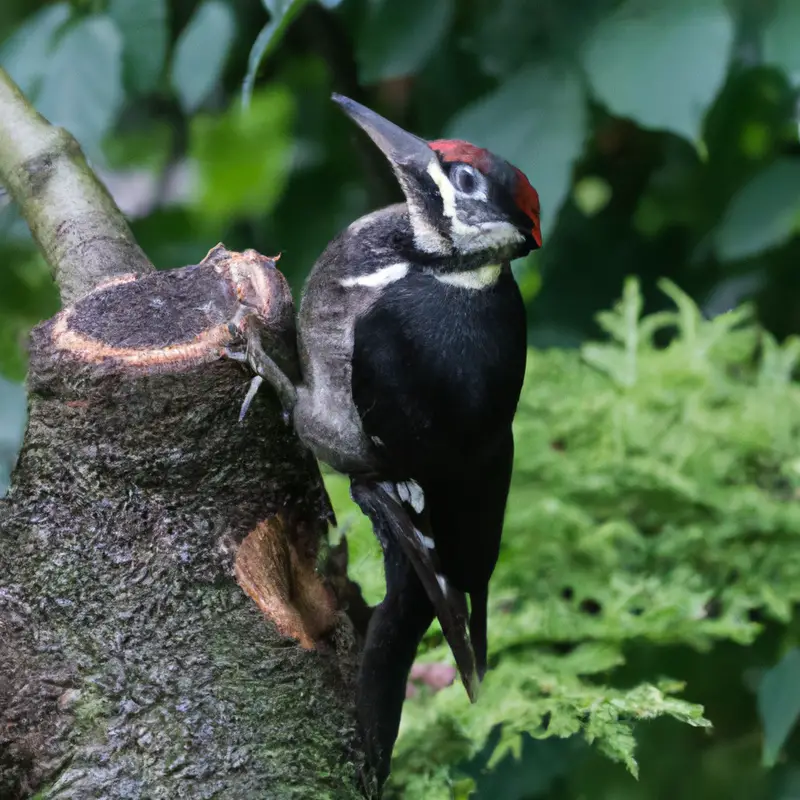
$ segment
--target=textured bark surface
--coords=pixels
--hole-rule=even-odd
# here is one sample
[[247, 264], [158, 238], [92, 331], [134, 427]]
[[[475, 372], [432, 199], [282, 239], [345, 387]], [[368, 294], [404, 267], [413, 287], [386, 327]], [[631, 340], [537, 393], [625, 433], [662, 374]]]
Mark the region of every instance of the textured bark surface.
[[330, 511], [316, 466], [283, 421], [273, 392], [262, 386], [242, 424], [237, 416], [251, 376], [247, 368], [220, 355], [232, 335], [227, 322], [259, 326], [270, 352], [291, 361], [293, 338], [290, 294], [274, 263], [251, 252], [235, 255], [217, 247], [201, 265], [160, 273], [114, 278], [35, 330], [31, 345], [29, 426], [8, 499], [0, 503], [0, 797], [89, 798], [343, 798], [364, 796], [351, 700], [357, 647], [350, 622], [339, 609], [334, 585], [348, 586], [338, 557], [338, 579], [326, 580], [316, 568]]

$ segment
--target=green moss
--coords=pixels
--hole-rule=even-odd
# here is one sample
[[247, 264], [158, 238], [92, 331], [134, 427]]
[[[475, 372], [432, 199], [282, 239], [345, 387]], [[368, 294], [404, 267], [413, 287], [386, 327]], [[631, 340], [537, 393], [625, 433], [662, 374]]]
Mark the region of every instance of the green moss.
[[105, 729], [107, 720], [111, 712], [111, 705], [108, 699], [103, 697], [90, 686], [86, 686], [81, 690], [81, 694], [74, 707], [74, 712], [76, 728], [84, 733], [95, 729], [99, 731]]
[[[800, 355], [800, 342], [792, 339], [781, 346], [751, 321], [746, 308], [705, 321], [692, 301], [667, 281], [661, 287], [675, 301], [676, 311], [642, 318], [639, 285], [630, 280], [618, 307], [599, 316], [609, 341], [588, 344], [580, 351], [530, 352], [526, 382], [515, 425], [517, 454], [502, 551], [492, 585], [489, 650], [493, 664], [477, 706], [470, 707], [460, 686], [407, 702], [396, 754], [393, 785], [402, 797], [447, 797], [459, 775], [455, 766], [477, 755], [500, 725], [489, 766], [520, 749], [524, 733], [539, 738], [579, 735], [636, 774], [633, 731], [637, 722], [665, 715], [694, 726], [708, 726], [702, 708], [678, 698], [683, 686], [653, 674], [651, 682], [623, 689], [609, 684], [613, 669], [624, 662], [625, 643], [681, 644], [704, 650], [720, 639], [749, 644], [761, 630], [750, 613], [758, 608], [763, 618], [787, 624], [800, 595], [800, 505], [788, 501], [800, 494], [800, 389], [790, 378]], [[351, 531], [357, 577], [370, 587], [381, 573], [367, 526], [360, 524]], [[426, 660], [450, 659], [434, 630], [428, 639]], [[653, 333], [670, 325], [678, 334], [666, 349], [654, 348]], [[334, 492], [338, 514], [347, 517], [347, 507]]]

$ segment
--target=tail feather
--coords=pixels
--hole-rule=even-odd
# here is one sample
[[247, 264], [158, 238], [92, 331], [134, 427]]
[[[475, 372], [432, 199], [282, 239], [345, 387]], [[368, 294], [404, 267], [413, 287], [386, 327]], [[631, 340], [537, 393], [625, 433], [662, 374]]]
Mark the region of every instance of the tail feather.
[[[430, 600], [456, 662], [463, 685], [471, 702], [476, 702], [480, 681], [480, 669], [470, 637], [470, 618], [466, 595], [451, 585], [441, 570], [432, 538], [424, 532], [427, 515], [423, 513], [420, 487], [405, 484], [354, 482], [350, 485], [352, 497], [371, 521], [384, 550], [394, 544], [399, 545], [406, 557], [412, 565]], [[484, 643], [481, 669], [485, 671], [485, 647]]]

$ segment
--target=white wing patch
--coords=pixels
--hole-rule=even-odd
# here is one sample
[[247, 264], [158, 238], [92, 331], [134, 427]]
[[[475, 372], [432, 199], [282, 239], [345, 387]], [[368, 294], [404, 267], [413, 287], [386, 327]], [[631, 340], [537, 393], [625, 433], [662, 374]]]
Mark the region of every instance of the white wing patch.
[[400, 498], [396, 489], [396, 485], [391, 482], [385, 481], [378, 484], [392, 499], [399, 503], [401, 502]]
[[423, 512], [425, 504], [425, 500], [422, 488], [413, 480], [397, 483], [397, 493], [401, 500], [408, 503], [418, 515]]
[[448, 588], [448, 584], [446, 578], [440, 574], [436, 574], [436, 579], [438, 583], [443, 595], [447, 597]]
[[340, 281], [342, 286], [348, 288], [356, 286], [361, 286], [371, 288], [380, 288], [390, 284], [403, 278], [408, 274], [409, 264], [402, 262], [381, 268], [369, 274], [345, 278]]
[[415, 527], [415, 533], [417, 538], [420, 542], [426, 549], [431, 550], [435, 549], [435, 543], [433, 539], [423, 534], [417, 529]]

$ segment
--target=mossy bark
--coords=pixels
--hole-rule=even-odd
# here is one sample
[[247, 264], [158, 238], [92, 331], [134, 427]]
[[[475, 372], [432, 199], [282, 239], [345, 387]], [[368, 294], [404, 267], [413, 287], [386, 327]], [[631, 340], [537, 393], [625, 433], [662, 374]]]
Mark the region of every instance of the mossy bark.
[[168, 272], [114, 278], [33, 331], [31, 347], [29, 425], [8, 498], [0, 506], [0, 797], [26, 797], [40, 790], [42, 798], [344, 798], [365, 796], [353, 719], [354, 636], [331, 585], [315, 568], [330, 513], [318, 469], [283, 421], [273, 393], [262, 387], [241, 424], [237, 415], [251, 375], [221, 352], [233, 337], [228, 322], [260, 326], [275, 353], [292, 351], [291, 297], [274, 263], [250, 251], [236, 255], [217, 247], [202, 264]]

